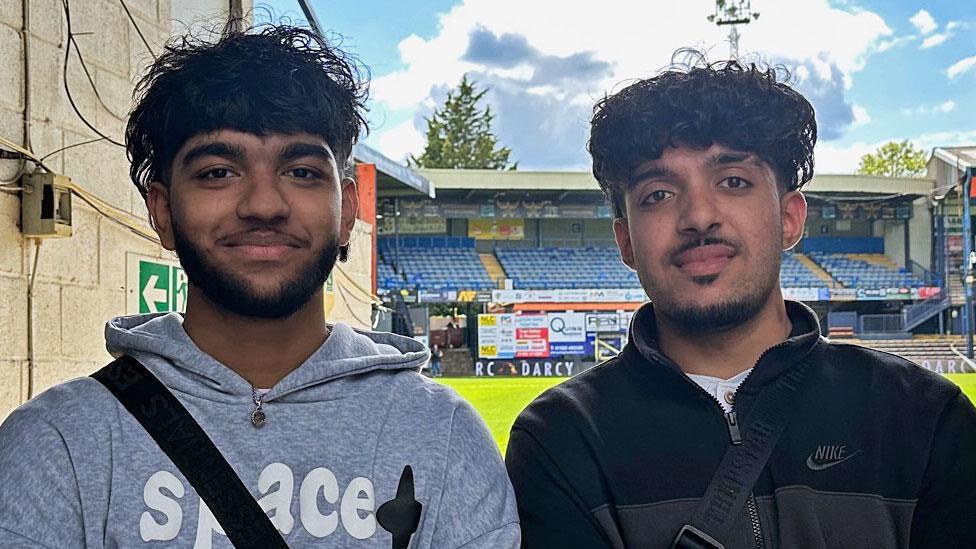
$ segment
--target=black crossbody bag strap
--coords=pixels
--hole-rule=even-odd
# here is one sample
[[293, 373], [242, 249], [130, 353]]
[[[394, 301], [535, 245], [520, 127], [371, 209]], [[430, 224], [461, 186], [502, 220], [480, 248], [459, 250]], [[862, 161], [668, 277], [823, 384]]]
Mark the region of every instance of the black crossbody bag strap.
[[184, 475], [210, 510], [236, 548], [265, 548], [288, 549], [286, 544], [278, 531], [205, 432], [176, 398], [148, 369], [135, 359], [126, 355], [117, 359], [91, 376], [105, 386], [136, 419]]
[[809, 360], [803, 360], [781, 374], [771, 386], [760, 393], [749, 414], [753, 418], [744, 429], [740, 444], [733, 444], [725, 454], [690, 522], [682, 527], [672, 544], [672, 549], [722, 549], [737, 517], [745, 505], [760, 474], [765, 466], [786, 426], [793, 410], [793, 398], [809, 366]]

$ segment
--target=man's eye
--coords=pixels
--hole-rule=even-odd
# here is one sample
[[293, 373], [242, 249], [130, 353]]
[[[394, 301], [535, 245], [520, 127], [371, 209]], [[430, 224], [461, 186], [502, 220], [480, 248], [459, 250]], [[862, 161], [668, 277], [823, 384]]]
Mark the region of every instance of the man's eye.
[[719, 185], [731, 189], [743, 189], [752, 186], [750, 182], [740, 177], [733, 176], [725, 179]]
[[655, 204], [663, 201], [669, 198], [675, 194], [671, 191], [661, 190], [656, 190], [649, 193], [643, 202], [646, 204]]
[[230, 177], [231, 173], [229, 169], [223, 168], [216, 168], [206, 172], [202, 174], [202, 178], [207, 179], [221, 179], [225, 178]]
[[320, 174], [316, 171], [306, 168], [295, 168], [288, 171], [292, 176], [301, 179], [311, 179], [320, 177]]

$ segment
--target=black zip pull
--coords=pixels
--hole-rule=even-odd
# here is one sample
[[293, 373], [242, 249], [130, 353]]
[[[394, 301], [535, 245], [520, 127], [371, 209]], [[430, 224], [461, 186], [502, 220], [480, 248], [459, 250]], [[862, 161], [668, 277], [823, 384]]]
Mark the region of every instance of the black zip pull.
[[732, 444], [737, 445], [741, 445], [741, 437], [737, 418], [735, 410], [725, 414], [725, 416]]

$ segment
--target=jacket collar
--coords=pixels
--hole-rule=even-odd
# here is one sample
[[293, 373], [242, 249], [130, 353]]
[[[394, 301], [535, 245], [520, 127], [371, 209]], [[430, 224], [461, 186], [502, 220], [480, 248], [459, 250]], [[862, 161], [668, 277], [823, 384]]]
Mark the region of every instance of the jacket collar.
[[[753, 372], [750, 376], [750, 386], [756, 386], [773, 379], [792, 364], [807, 356], [821, 339], [819, 320], [815, 312], [801, 302], [785, 300], [786, 312], [793, 326], [788, 339], [766, 350], [760, 357]], [[661, 351], [658, 344], [654, 309], [652, 303], [647, 303], [636, 312], [632, 319], [630, 329], [630, 339], [622, 354], [637, 355], [654, 364], [666, 367], [680, 372], [678, 365]]]

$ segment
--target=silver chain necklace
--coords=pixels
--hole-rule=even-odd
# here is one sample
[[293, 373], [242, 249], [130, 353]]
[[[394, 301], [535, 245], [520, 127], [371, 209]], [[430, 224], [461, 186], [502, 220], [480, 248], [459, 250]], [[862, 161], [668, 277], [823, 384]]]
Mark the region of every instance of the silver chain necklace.
[[266, 420], [266, 415], [263, 409], [263, 400], [267, 393], [259, 393], [252, 385], [252, 399], [255, 407], [250, 416], [250, 420], [254, 426], [259, 428], [263, 426]]

